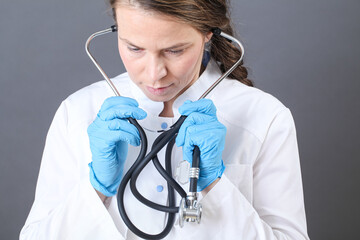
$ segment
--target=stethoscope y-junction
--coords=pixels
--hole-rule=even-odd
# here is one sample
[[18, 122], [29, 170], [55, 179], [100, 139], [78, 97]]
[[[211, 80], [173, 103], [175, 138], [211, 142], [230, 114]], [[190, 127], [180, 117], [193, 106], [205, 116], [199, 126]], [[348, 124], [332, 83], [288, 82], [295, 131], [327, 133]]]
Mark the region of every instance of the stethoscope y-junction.
[[[185, 222], [196, 222], [200, 223], [202, 211], [202, 206], [197, 200], [198, 196], [197, 189], [197, 181], [199, 177], [200, 150], [196, 145], [193, 152], [192, 165], [189, 172], [189, 177], [190, 181], [188, 194], [172, 177], [171, 160], [171, 153], [175, 142], [175, 138], [182, 124], [185, 120], [187, 116], [181, 116], [173, 126], [168, 130], [163, 132], [155, 139], [150, 152], [146, 154], [148, 145], [146, 135], [143, 129], [134, 118], [128, 118], [128, 121], [134, 125], [139, 131], [141, 142], [140, 152], [135, 162], [125, 174], [118, 189], [117, 198], [119, 212], [124, 222], [132, 232], [141, 237], [147, 239], [160, 239], [165, 237], [170, 231], [174, 223], [176, 213], [179, 213], [179, 223], [182, 228]], [[124, 192], [126, 187], [129, 183], [133, 195], [142, 203], [156, 210], [168, 213], [167, 223], [163, 231], [155, 235], [145, 233], [138, 229], [130, 220], [125, 210], [124, 203]], [[140, 173], [151, 160], [161, 175], [167, 182], [168, 190], [168, 205], [164, 206], [146, 199], [136, 188], [136, 181]], [[240, 58], [218, 79], [203, 93], [199, 99], [205, 98], [211, 91], [237, 67], [241, 64], [244, 54], [244, 48], [240, 41], [216, 28], [212, 30], [214, 35], [221, 36], [235, 44], [240, 48], [241, 54]], [[111, 88], [116, 96], [121, 96], [113, 83], [89, 51], [89, 46], [92, 39], [98, 36], [117, 31], [117, 27], [114, 25], [107, 29], [95, 33], [90, 36], [86, 42], [85, 48], [88, 55]], [[167, 144], [165, 155], [165, 169], [161, 164], [156, 154]], [[175, 199], [175, 193], [175, 189], [182, 198], [179, 207], [176, 206]]]

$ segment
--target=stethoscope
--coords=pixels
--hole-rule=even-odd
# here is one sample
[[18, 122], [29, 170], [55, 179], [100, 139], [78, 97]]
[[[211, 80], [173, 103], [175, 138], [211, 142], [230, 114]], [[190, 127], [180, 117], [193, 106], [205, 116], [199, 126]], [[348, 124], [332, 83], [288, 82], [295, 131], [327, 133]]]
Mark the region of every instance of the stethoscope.
[[[202, 206], [197, 200], [198, 196], [197, 189], [197, 180], [199, 176], [200, 149], [196, 146], [194, 147], [192, 165], [189, 171], [189, 190], [188, 194], [172, 177], [171, 160], [171, 153], [175, 142], [175, 138], [182, 124], [187, 116], [181, 116], [174, 125], [171, 126], [169, 130], [163, 132], [155, 139], [150, 152], [146, 155], [148, 145], [146, 135], [143, 129], [134, 118], [129, 118], [128, 121], [134, 125], [139, 131], [141, 142], [141, 147], [140, 152], [135, 162], [126, 173], [123, 178], [118, 189], [117, 200], [119, 212], [124, 222], [133, 233], [144, 239], [162, 239], [169, 233], [175, 221], [175, 214], [179, 212], [179, 224], [182, 228], [185, 222], [194, 222], [201, 223]], [[155, 235], [145, 233], [138, 229], [130, 220], [125, 210], [124, 203], [124, 192], [126, 187], [129, 182], [132, 193], [138, 200], [147, 206], [159, 211], [168, 213], [167, 223], [163, 231]], [[168, 188], [168, 205], [166, 206], [155, 203], [143, 197], [136, 187], [136, 181], [140, 173], [151, 160], [161, 175], [167, 182]], [[238, 61], [218, 79], [201, 95], [199, 99], [205, 98], [210, 92], [238, 66], [241, 64], [244, 54], [244, 48], [240, 41], [216, 28], [212, 30], [214, 35], [221, 36], [230, 41], [237, 44], [241, 51], [241, 55]], [[114, 25], [109, 28], [95, 33], [90, 36], [86, 42], [85, 49], [88, 55], [113, 91], [116, 96], [120, 96], [118, 90], [92, 55], [89, 50], [89, 46], [92, 39], [98, 36], [117, 31], [117, 27]], [[157, 154], [166, 144], [165, 159], [165, 169], [160, 163]], [[175, 200], [175, 193], [175, 189], [181, 197], [180, 207], [176, 207]]]

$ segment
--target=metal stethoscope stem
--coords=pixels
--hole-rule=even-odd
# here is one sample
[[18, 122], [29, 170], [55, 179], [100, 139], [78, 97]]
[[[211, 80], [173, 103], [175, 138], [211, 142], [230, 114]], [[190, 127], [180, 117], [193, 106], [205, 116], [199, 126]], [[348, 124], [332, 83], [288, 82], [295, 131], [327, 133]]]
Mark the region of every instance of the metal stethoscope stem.
[[89, 49], [90, 43], [92, 40], [93, 39], [98, 36], [117, 31], [117, 29], [115, 25], [114, 25], [109, 28], [92, 34], [87, 40], [85, 46], [85, 50], [89, 57], [100, 72], [111, 88], [116, 96], [120, 96], [120, 94], [113, 83], [96, 60], [90, 52]]
[[[135, 162], [125, 174], [120, 184], [117, 197], [119, 212], [124, 222], [132, 232], [141, 237], [147, 239], [160, 239], [165, 237], [170, 231], [175, 220], [175, 214], [179, 212], [179, 223], [182, 228], [184, 222], [196, 222], [200, 223], [202, 211], [202, 206], [197, 200], [197, 180], [199, 177], [200, 152], [199, 148], [195, 145], [192, 163], [190, 170], [190, 188], [187, 194], [179, 184], [172, 178], [171, 161], [171, 152], [175, 141], [175, 137], [182, 124], [185, 120], [187, 116], [181, 116], [178, 120], [168, 131], [164, 131], [154, 142], [150, 152], [146, 156], [147, 148], [147, 139], [144, 131], [135, 119], [129, 118], [129, 122], [133, 124], [138, 130], [141, 138], [141, 147], [139, 155]], [[143, 232], [133, 225], [126, 213], [123, 200], [125, 188], [130, 181], [130, 190], [139, 201], [148, 206], [159, 211], [168, 212], [168, 216], [167, 223], [164, 229], [161, 233], [155, 235], [151, 235]], [[136, 188], [136, 180], [138, 176], [143, 169], [151, 160], [155, 167], [168, 183], [168, 206], [163, 206], [150, 201], [141, 195]], [[219, 83], [227, 77], [241, 64], [244, 54], [244, 48], [240, 41], [216, 28], [211, 31], [216, 35], [221, 36], [229, 40], [233, 43], [237, 44], [241, 52], [241, 56], [233, 65], [233, 66], [224, 73], [201, 95], [199, 99], [205, 98]], [[117, 27], [114, 25], [107, 29], [92, 34], [87, 40], [85, 46], [86, 53], [100, 72], [116, 96], [121, 96], [113, 83], [90, 52], [89, 47], [91, 40], [98, 36], [117, 31]], [[164, 169], [157, 157], [157, 153], [167, 144], [165, 159], [166, 170]], [[174, 189], [178, 192], [182, 198], [179, 208], [175, 206], [175, 198]]]
[[214, 34], [218, 34], [223, 37], [237, 44], [241, 51], [241, 55], [237, 62], [236, 61], [230, 69], [229, 69], [212, 84], [200, 97], [199, 99], [205, 98], [218, 84], [232, 73], [241, 63], [243, 59], [244, 55], [244, 48], [241, 42], [239, 41], [235, 38], [223, 32], [222, 33], [220, 29], [215, 29], [214, 32]]

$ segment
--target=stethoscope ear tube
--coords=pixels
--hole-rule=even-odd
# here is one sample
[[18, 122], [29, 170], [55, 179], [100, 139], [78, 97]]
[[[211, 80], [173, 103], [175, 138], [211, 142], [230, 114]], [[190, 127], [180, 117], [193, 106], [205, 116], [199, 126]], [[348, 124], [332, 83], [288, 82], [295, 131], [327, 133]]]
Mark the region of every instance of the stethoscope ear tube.
[[109, 28], [92, 34], [87, 40], [85, 44], [85, 50], [87, 54], [96, 67], [104, 78], [116, 96], [120, 96], [120, 94], [113, 83], [107, 75], [100, 65], [96, 60], [91, 53], [89, 49], [91, 40], [98, 36], [117, 31], [117, 27], [114, 25]]

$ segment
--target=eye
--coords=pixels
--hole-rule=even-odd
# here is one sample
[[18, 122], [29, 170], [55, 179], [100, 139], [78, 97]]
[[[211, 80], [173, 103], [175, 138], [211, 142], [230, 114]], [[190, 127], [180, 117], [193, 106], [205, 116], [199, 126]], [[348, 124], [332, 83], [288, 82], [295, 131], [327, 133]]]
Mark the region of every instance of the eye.
[[135, 47], [131, 46], [127, 46], [128, 50], [129, 50], [134, 53], [140, 53], [142, 49]]
[[180, 49], [176, 50], [175, 50], [170, 49], [166, 50], [166, 54], [167, 53], [174, 55], [179, 55], [184, 52], [184, 49]]

